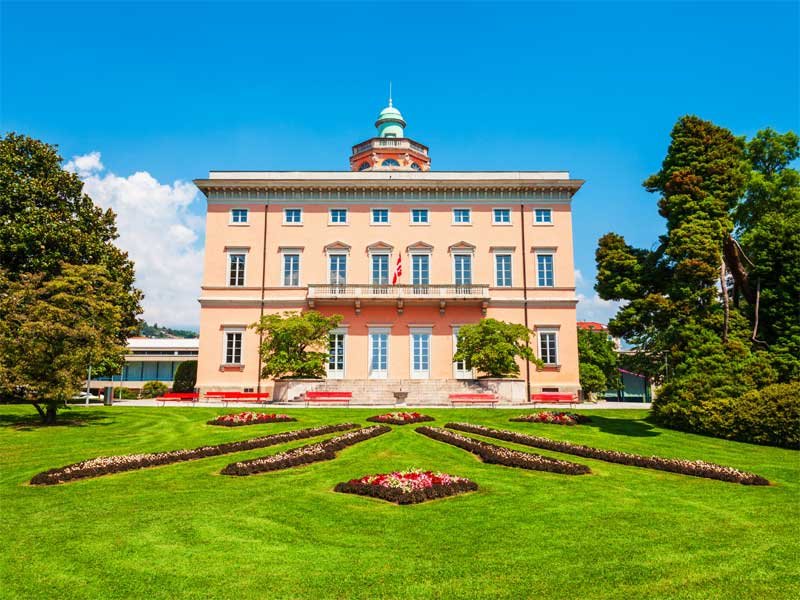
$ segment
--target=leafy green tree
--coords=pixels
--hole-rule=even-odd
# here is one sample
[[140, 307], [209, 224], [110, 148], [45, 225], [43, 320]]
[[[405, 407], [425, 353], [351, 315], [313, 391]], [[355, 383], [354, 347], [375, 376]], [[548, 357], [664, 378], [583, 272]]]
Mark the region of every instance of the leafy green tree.
[[580, 378], [581, 386], [584, 392], [591, 394], [601, 393], [607, 390], [617, 390], [622, 388], [622, 384], [619, 369], [619, 357], [612, 339], [610, 339], [606, 332], [587, 329], [578, 329], [578, 343]]
[[46, 424], [54, 423], [59, 409], [80, 390], [90, 364], [103, 364], [117, 373], [123, 364], [126, 347], [120, 340], [126, 317], [114, 298], [125, 293], [124, 286], [110, 278], [105, 268], [97, 265], [62, 265], [58, 268], [60, 274], [48, 278], [45, 274], [24, 274], [12, 281], [4, 271], [0, 271], [0, 387], [13, 391], [15, 396], [32, 403]]
[[521, 373], [516, 358], [529, 361], [541, 366], [541, 362], [535, 356], [529, 345], [531, 332], [524, 325], [505, 322], [490, 318], [485, 318], [474, 324], [461, 326], [458, 331], [457, 350], [453, 357], [453, 361], [464, 361], [468, 369], [475, 369], [486, 376], [499, 378], [517, 376]]
[[174, 392], [181, 392], [186, 393], [193, 392], [196, 385], [197, 371], [197, 360], [185, 361], [179, 364], [175, 371], [173, 384], [172, 388]]
[[328, 358], [329, 333], [341, 323], [342, 315], [334, 315], [327, 317], [316, 311], [311, 310], [302, 312], [294, 312], [288, 311], [281, 314], [264, 315], [261, 320], [252, 326], [256, 332], [263, 336], [260, 351], [263, 363], [262, 368], [262, 377], [274, 379], [285, 377], [302, 378], [323, 378], [326, 373], [325, 365]]
[[158, 381], [149, 381], [144, 384], [142, 388], [142, 396], [145, 398], [156, 398], [161, 396], [166, 393], [169, 389], [167, 385], [162, 382]]
[[97, 207], [83, 191], [83, 184], [76, 174], [65, 171], [61, 166], [62, 160], [55, 147], [24, 135], [9, 133], [0, 139], [0, 262], [10, 280], [19, 281], [25, 274], [43, 274], [46, 279], [61, 274], [64, 264], [104, 266], [107, 278], [122, 292], [108, 298], [120, 311], [122, 322], [118, 341], [124, 343], [125, 339], [137, 331], [142, 293], [134, 287], [134, 265], [125, 252], [114, 246], [114, 240], [118, 237], [114, 212]]

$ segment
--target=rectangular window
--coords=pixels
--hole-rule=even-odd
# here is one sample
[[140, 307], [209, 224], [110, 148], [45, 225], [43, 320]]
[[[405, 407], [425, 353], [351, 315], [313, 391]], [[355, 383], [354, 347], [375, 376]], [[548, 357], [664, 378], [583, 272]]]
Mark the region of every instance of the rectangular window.
[[472, 281], [472, 271], [471, 267], [472, 261], [472, 255], [464, 254], [456, 254], [454, 257], [454, 283], [457, 285], [471, 285]]
[[371, 211], [371, 224], [376, 225], [382, 225], [389, 224], [389, 209], [385, 208], [373, 208]]
[[510, 254], [495, 254], [496, 278], [496, 287], [512, 287], [512, 273], [511, 260], [512, 258]]
[[246, 224], [248, 221], [248, 209], [231, 209], [230, 222], [232, 224]]
[[429, 213], [428, 209], [411, 209], [411, 224], [429, 224]]
[[511, 224], [511, 210], [507, 208], [494, 208], [493, 211], [493, 224], [500, 225], [506, 225]]
[[453, 209], [453, 224], [470, 224], [471, 220], [471, 209]]
[[334, 378], [343, 376], [345, 364], [345, 334], [341, 332], [334, 332], [329, 334], [328, 376]]
[[537, 285], [540, 287], [554, 287], [554, 282], [553, 259], [553, 254], [536, 254], [537, 266]]
[[229, 253], [228, 258], [228, 285], [234, 287], [240, 287], [245, 285], [245, 276], [246, 254], [242, 253]]
[[389, 254], [374, 254], [371, 258], [372, 273], [371, 282], [375, 285], [388, 285], [389, 281]]
[[347, 255], [343, 254], [333, 254], [329, 256], [329, 283], [335, 285], [346, 285]]
[[552, 212], [550, 208], [544, 209], [540, 209], [538, 208], [534, 210], [534, 224], [552, 224]]
[[300, 254], [283, 254], [283, 286], [294, 287], [299, 286]]
[[225, 334], [224, 364], [235, 365], [242, 364], [242, 344], [243, 332], [239, 331], [227, 331]]
[[415, 254], [411, 256], [412, 262], [412, 285], [426, 285], [430, 284], [430, 256], [427, 254]]
[[411, 332], [412, 358], [412, 378], [427, 378], [430, 370], [430, 333], [426, 332]]
[[330, 209], [329, 214], [329, 224], [347, 224], [347, 219], [348, 213], [347, 209]]
[[539, 344], [540, 358], [545, 365], [558, 365], [557, 340], [557, 333], [553, 331], [539, 331]]
[[302, 224], [302, 209], [298, 208], [285, 208], [284, 211], [284, 224]]
[[380, 330], [381, 331], [370, 330], [369, 344], [370, 348], [369, 369], [371, 378], [385, 378], [388, 371], [388, 342], [389, 336], [388, 331]]

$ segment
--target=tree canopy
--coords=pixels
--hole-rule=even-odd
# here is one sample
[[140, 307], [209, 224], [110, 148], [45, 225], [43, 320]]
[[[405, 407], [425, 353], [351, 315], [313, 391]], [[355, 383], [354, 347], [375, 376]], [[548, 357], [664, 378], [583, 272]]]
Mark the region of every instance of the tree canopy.
[[580, 379], [581, 387], [585, 393], [597, 394], [609, 390], [616, 390], [621, 389], [622, 385], [619, 369], [619, 358], [614, 343], [605, 331], [597, 331], [589, 329], [578, 329], [578, 344]]
[[509, 323], [491, 318], [483, 318], [479, 322], [459, 327], [456, 351], [452, 360], [465, 362], [467, 369], [474, 369], [489, 377], [505, 377], [518, 376], [520, 372], [517, 357], [541, 365], [528, 344], [531, 333], [524, 325]]

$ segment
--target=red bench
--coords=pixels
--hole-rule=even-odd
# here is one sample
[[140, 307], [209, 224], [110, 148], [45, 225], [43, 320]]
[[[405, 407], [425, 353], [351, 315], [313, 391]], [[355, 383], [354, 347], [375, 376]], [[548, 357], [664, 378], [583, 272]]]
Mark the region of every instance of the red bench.
[[570, 405], [578, 403], [575, 394], [555, 392], [541, 392], [531, 394], [531, 399], [534, 404], [559, 404], [566, 403]]
[[451, 405], [460, 404], [490, 404], [493, 409], [498, 401], [496, 394], [490, 393], [455, 393], [449, 395], [449, 398]]
[[156, 398], [156, 401], [162, 402], [162, 406], [165, 406], [166, 402], [191, 402], [193, 405], [198, 402], [199, 397], [198, 393], [173, 393], [167, 393], [160, 397]]
[[211, 391], [206, 393], [206, 398], [221, 400], [226, 406], [230, 402], [255, 403], [265, 404], [270, 395], [268, 392], [261, 392]]
[[304, 394], [304, 399], [306, 407], [308, 407], [310, 403], [343, 403], [349, 406], [350, 401], [352, 398], [352, 392], [318, 391], [309, 391]]

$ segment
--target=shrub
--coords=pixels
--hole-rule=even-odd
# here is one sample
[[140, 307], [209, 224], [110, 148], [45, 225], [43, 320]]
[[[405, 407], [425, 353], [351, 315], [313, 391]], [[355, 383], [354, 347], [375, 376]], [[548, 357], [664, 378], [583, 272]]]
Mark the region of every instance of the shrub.
[[37, 474], [30, 481], [31, 485], [51, 485], [81, 479], [163, 465], [267, 447], [356, 428], [358, 425], [350, 423], [329, 425], [292, 431], [249, 439], [195, 448], [155, 453], [102, 457], [87, 460]]
[[482, 461], [488, 464], [498, 464], [506, 466], [564, 474], [573, 475], [591, 473], [587, 466], [567, 461], [546, 457], [532, 453], [513, 450], [464, 436], [439, 428], [424, 426], [416, 429], [416, 432], [431, 438], [457, 447], [472, 453], [480, 457]]
[[178, 393], [189, 393], [194, 391], [196, 385], [197, 369], [197, 360], [185, 361], [179, 364], [175, 371], [172, 391]]
[[378, 436], [391, 431], [389, 427], [376, 425], [354, 431], [317, 443], [303, 446], [274, 455], [229, 464], [220, 472], [225, 475], [246, 476], [271, 471], [280, 470], [316, 462], [335, 459], [337, 452], [347, 447]]
[[121, 400], [134, 400], [140, 398], [140, 390], [124, 387], [114, 387], [114, 399]]
[[576, 444], [566, 441], [560, 441], [504, 430], [499, 430], [467, 423], [447, 423], [445, 427], [527, 446], [625, 465], [654, 469], [681, 474], [749, 485], [769, 485], [769, 481], [760, 476], [733, 468], [697, 460], [693, 461], [653, 456], [648, 457], [634, 454], [595, 448]]
[[169, 389], [167, 385], [159, 381], [149, 381], [143, 385], [142, 390], [142, 396], [145, 398], [154, 398], [159, 397], [165, 394]]

